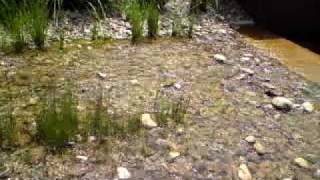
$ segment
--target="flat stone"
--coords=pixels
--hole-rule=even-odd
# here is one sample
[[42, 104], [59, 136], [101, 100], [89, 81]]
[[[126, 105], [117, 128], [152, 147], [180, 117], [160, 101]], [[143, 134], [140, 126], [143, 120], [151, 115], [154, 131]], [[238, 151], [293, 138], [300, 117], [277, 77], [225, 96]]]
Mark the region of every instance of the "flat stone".
[[245, 141], [247, 141], [249, 143], [255, 143], [256, 141], [255, 137], [251, 135], [249, 137], [248, 135], [245, 139]]
[[118, 178], [121, 179], [127, 179], [131, 178], [131, 174], [128, 170], [127, 168], [123, 167], [118, 167], [117, 170]]
[[284, 97], [276, 97], [272, 99], [272, 104], [275, 108], [283, 110], [291, 110], [293, 106], [293, 105], [292, 101]]
[[250, 75], [253, 75], [254, 73], [254, 71], [248, 68], [241, 68], [241, 72], [242, 71]]
[[156, 122], [152, 119], [151, 114], [142, 114], [141, 117], [141, 121], [143, 126], [147, 128], [154, 128], [158, 126]]
[[269, 83], [265, 82], [264, 82], [260, 85], [263, 85], [261, 86], [268, 89], [272, 89], [273, 90], [277, 88], [273, 85]]
[[241, 180], [252, 180], [252, 176], [246, 164], [241, 164], [239, 167], [238, 172], [238, 176], [240, 179]]
[[294, 163], [300, 167], [304, 168], [308, 168], [309, 166], [309, 162], [306, 160], [300, 157], [295, 159], [294, 158]]
[[304, 102], [301, 106], [302, 106], [303, 110], [308, 113], [312, 113], [314, 111], [314, 107], [312, 103], [308, 102]]

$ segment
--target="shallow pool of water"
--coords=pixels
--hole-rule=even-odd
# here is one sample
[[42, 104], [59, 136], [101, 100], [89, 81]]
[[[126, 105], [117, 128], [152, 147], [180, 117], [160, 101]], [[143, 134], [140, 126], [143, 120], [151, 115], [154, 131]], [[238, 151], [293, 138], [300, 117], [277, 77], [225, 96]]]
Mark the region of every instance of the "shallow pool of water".
[[271, 55], [278, 58], [281, 62], [288, 66], [288, 68], [298, 73], [303, 75], [305, 78], [314, 82], [320, 83], [320, 54], [318, 54], [313, 51], [283, 37], [278, 36], [261, 28], [257, 27], [240, 27], [239, 32], [244, 36], [246, 41], [253, 45], [266, 51]]

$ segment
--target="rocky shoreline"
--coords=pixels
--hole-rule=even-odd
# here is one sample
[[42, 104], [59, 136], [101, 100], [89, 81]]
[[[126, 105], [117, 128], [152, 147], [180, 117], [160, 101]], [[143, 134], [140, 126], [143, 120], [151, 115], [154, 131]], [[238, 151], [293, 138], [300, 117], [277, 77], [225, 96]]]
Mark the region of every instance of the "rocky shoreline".
[[[153, 42], [147, 42], [133, 47], [128, 41], [116, 41], [97, 46], [90, 42], [80, 43], [71, 39], [90, 39], [90, 21], [77, 15], [72, 18], [77, 26], [70, 26], [66, 45], [72, 48], [62, 53], [51, 51], [43, 53], [29, 53], [17, 57], [8, 55], [0, 58], [0, 71], [9, 71], [14, 80], [11, 84], [12, 90], [21, 96], [17, 104], [16, 110], [27, 127], [32, 127], [33, 117], [31, 110], [36, 103], [34, 95], [29, 93], [35, 87], [43, 87], [50, 79], [54, 79], [59, 83], [63, 83], [66, 77], [70, 78], [77, 84], [79, 101], [78, 110], [85, 109], [87, 100], [95, 99], [97, 86], [102, 85], [109, 94], [113, 110], [122, 112], [143, 110], [149, 113], [147, 105], [154, 97], [154, 92], [159, 89], [170, 97], [184, 95], [191, 98], [185, 124], [177, 127], [163, 128], [151, 123], [143, 136], [120, 141], [112, 140], [102, 145], [96, 142], [94, 137], [90, 137], [86, 140], [77, 140], [62, 154], [47, 153], [45, 147], [28, 142], [26, 146], [12, 152], [0, 152], [0, 178], [47, 179], [210, 179], [238, 179], [243, 180], [260, 179], [303, 180], [320, 178], [320, 123], [319, 86], [305, 80], [302, 76], [290, 71], [276, 59], [269, 54], [246, 43], [238, 32], [229, 26], [233, 22], [240, 21], [237, 11], [230, 6], [225, 6], [225, 14], [203, 14], [195, 28], [195, 37], [191, 39], [171, 39], [163, 37]], [[130, 36], [128, 23], [120, 19], [107, 19], [109, 29], [103, 28], [115, 39], [126, 39]], [[161, 35], [171, 34], [170, 21], [162, 21]], [[1, 76], [1, 92], [6, 91], [5, 84]], [[148, 115], [143, 116], [148, 119]]]

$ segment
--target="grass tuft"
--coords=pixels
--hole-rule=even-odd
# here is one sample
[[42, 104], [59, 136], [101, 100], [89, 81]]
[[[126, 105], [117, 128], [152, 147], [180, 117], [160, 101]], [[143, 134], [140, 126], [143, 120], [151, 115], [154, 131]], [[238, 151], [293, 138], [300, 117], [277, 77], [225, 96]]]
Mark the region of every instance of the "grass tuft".
[[39, 142], [45, 144], [49, 146], [50, 150], [61, 150], [66, 144], [66, 143], [72, 139], [77, 131], [78, 127], [78, 116], [75, 104], [74, 96], [69, 88], [66, 93], [60, 99], [55, 96], [55, 92], [53, 89], [53, 94], [48, 97], [45, 103], [45, 107], [42, 110], [36, 121], [37, 123], [37, 138]]
[[156, 38], [156, 37], [158, 33], [159, 25], [159, 21], [160, 13], [157, 4], [154, 2], [150, 2], [147, 7], [147, 17], [148, 33], [148, 37], [151, 38]]
[[131, 41], [132, 41], [133, 44], [135, 44], [142, 40], [143, 36], [143, 32], [145, 17], [146, 12], [145, 11], [144, 5], [143, 5], [138, 1], [140, 0], [134, 0], [130, 1], [127, 1], [124, 5], [124, 11], [131, 25], [132, 37]]
[[48, 0], [31, 0], [29, 3], [29, 11], [28, 11], [30, 14], [28, 19], [31, 21], [30, 34], [34, 43], [39, 49], [43, 49], [47, 37], [47, 33], [49, 22], [49, 17]]
[[4, 114], [0, 114], [0, 148], [7, 148], [14, 145], [17, 139], [16, 132], [16, 124], [17, 126], [16, 120], [13, 116], [13, 108], [11, 104], [9, 104], [9, 106], [7, 110], [6, 109]]
[[170, 123], [171, 122], [175, 124], [184, 124], [185, 122], [185, 116], [187, 112], [189, 105], [190, 100], [183, 97], [181, 97], [176, 100], [171, 100], [167, 98], [163, 97], [160, 97], [158, 92], [156, 99], [156, 103], [155, 101], [154, 107], [156, 111], [156, 120], [158, 124], [162, 127], [167, 127]]

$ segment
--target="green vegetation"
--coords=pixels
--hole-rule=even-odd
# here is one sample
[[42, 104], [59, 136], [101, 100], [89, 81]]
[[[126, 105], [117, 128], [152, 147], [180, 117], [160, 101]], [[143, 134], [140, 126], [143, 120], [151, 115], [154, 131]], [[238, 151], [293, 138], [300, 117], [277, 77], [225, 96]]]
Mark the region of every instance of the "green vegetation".
[[60, 99], [55, 96], [55, 91], [48, 97], [42, 110], [36, 121], [37, 123], [37, 138], [39, 142], [45, 144], [49, 146], [51, 150], [59, 150], [64, 147], [66, 143], [72, 139], [77, 131], [78, 127], [78, 116], [76, 108], [75, 103], [74, 97], [70, 89]]
[[189, 105], [189, 100], [182, 97], [176, 100], [166, 99], [168, 98], [160, 97], [158, 93], [157, 95], [155, 104], [156, 116], [156, 120], [159, 125], [163, 127], [165, 127], [169, 125], [170, 121], [171, 121], [175, 124], [184, 124], [185, 116], [187, 112]]
[[147, 8], [147, 18], [148, 32], [148, 36], [151, 38], [156, 38], [156, 37], [158, 33], [159, 25], [159, 21], [160, 13], [156, 3], [154, 2], [150, 2]]
[[[97, 0], [98, 4], [97, 6], [96, 6], [90, 2], [89, 1], [89, 5], [91, 9], [90, 13], [94, 19], [94, 23], [91, 31], [92, 33], [92, 40], [97, 40], [99, 37], [99, 30], [101, 26], [101, 22], [106, 19], [106, 11], [105, 7], [101, 2], [100, 0]], [[105, 38], [104, 36], [103, 38]]]
[[116, 115], [110, 114], [109, 110], [108, 112], [108, 107], [104, 107], [103, 104], [103, 93], [101, 89], [98, 97], [96, 101], [96, 103], [93, 114], [90, 114], [88, 117], [89, 123], [89, 127], [88, 134], [96, 137], [98, 141], [102, 141], [104, 137], [109, 137], [124, 138], [129, 136], [127, 135], [132, 135], [139, 134], [139, 133], [142, 128], [141, 122], [140, 119], [140, 114], [130, 115], [127, 116], [123, 115], [116, 117]]
[[9, 102], [9, 106], [8, 109], [4, 110], [4, 114], [0, 114], [0, 148], [7, 148], [14, 145], [16, 141], [17, 136], [16, 132], [16, 124], [17, 126], [16, 120], [13, 116], [13, 108], [11, 104], [11, 102]]
[[24, 48], [26, 45], [26, 34], [27, 24], [29, 17], [27, 10], [28, 9], [26, 1], [19, 2], [12, 0], [3, 0], [1, 1], [0, 2], [0, 24], [8, 35], [10, 39], [10, 43], [14, 48], [16, 52], [21, 52]]
[[5, 32], [8, 36], [8, 40], [9, 42], [16, 52], [21, 52], [26, 47], [28, 34], [30, 35], [35, 45], [40, 49], [43, 49], [47, 34], [49, 13], [48, 4], [48, 0], [34, 0], [24, 1], [6, 0], [2, 0], [0, 3], [0, 24]]
[[46, 0], [31, 0], [29, 5], [30, 9], [29, 14], [30, 12], [30, 18], [31, 22], [30, 33], [34, 43], [39, 49], [43, 49], [44, 48], [44, 44], [47, 36], [47, 32], [49, 23], [49, 18], [48, 1]]
[[196, 21], [196, 19], [195, 15], [189, 15], [188, 19], [189, 18], [188, 36], [188, 38], [192, 38], [193, 37], [194, 25]]
[[140, 0], [134, 0], [130, 1], [127, 1], [124, 5], [124, 11], [126, 14], [131, 25], [132, 31], [132, 43], [135, 43], [140, 42], [143, 36], [143, 32], [145, 17], [146, 11], [145, 13], [144, 5], [143, 5], [138, 1]]

